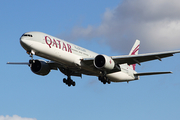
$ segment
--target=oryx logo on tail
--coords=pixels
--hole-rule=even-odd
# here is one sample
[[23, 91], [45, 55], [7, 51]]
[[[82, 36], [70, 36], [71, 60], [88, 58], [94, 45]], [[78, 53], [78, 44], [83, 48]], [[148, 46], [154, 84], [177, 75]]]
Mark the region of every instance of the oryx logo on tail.
[[[138, 40], [137, 39], [131, 50], [129, 54], [130, 55], [138, 55], [138, 53], [140, 45], [140, 41]], [[132, 64], [134, 65], [130, 65], [133, 69], [134, 70], [135, 70], [136, 64]]]

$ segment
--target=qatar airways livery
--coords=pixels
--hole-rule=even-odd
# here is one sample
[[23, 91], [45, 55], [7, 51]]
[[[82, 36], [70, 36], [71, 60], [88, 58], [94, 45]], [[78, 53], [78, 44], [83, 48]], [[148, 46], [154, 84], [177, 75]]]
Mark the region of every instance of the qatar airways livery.
[[[52, 70], [59, 70], [68, 77], [63, 79], [63, 82], [69, 86], [75, 86], [75, 82], [71, 78], [71, 76], [75, 76], [82, 77], [82, 74], [94, 76], [97, 76], [100, 81], [104, 84], [114, 82], [127, 82], [140, 79], [138, 76], [173, 73], [171, 72], [155, 72], [137, 73], [135, 70], [136, 64], [140, 64], [143, 62], [154, 60], [156, 59], [161, 61], [162, 58], [173, 56], [173, 54], [180, 52], [180, 51], [173, 51], [153, 53], [143, 54], [138, 54], [140, 44], [140, 40], [136, 40], [136, 41], [129, 54], [130, 55], [113, 56], [109, 56], [101, 54], [96, 53], [81, 47], [60, 39], [44, 33], [40, 32], [28, 32], [21, 35], [20, 42], [22, 46], [30, 56], [31, 58], [29, 62], [21, 63], [17, 63], [9, 62], [6, 64], [24, 64], [30, 67], [32, 72], [38, 75], [46, 75]], [[37, 60], [33, 60], [33, 55], [36, 55], [50, 60], [51, 61]]]

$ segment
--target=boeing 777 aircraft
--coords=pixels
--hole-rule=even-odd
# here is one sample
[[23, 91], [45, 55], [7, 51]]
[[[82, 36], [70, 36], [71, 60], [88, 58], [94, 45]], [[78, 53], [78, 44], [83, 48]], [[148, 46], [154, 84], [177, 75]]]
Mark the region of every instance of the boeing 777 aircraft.
[[[81, 47], [60, 39], [44, 33], [40, 32], [28, 32], [21, 35], [20, 42], [22, 46], [30, 56], [31, 58], [29, 62], [21, 63], [15, 63], [9, 62], [6, 64], [25, 64], [30, 67], [32, 72], [38, 75], [46, 75], [52, 70], [59, 70], [68, 77], [63, 79], [63, 82], [69, 86], [75, 86], [75, 82], [71, 78], [71, 76], [75, 76], [82, 77], [82, 74], [94, 76], [97, 76], [100, 81], [104, 84], [112, 82], [127, 82], [139, 79], [139, 76], [150, 75], [172, 73], [170, 72], [157, 72], [137, 73], [135, 70], [136, 64], [140, 64], [143, 62], [154, 60], [156, 59], [161, 61], [162, 58], [169, 57], [176, 53], [180, 53], [180, 51], [173, 51], [153, 53], [143, 54], [138, 54], [140, 44], [140, 40], [136, 40], [136, 41], [129, 54], [130, 55], [114, 56], [109, 56], [101, 54], [96, 53]], [[37, 60], [33, 60], [33, 55], [36, 55], [50, 60], [51, 61]]]

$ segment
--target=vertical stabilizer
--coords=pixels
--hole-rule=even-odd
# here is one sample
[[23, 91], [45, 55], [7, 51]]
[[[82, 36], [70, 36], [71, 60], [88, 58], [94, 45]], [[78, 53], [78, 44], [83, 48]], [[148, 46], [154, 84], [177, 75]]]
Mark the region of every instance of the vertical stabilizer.
[[[140, 43], [140, 41], [138, 40], [136, 40], [129, 54], [130, 55], [137, 55], [139, 51]], [[132, 64], [134, 65], [130, 65], [133, 69], [134, 70], [135, 70], [136, 64]]]

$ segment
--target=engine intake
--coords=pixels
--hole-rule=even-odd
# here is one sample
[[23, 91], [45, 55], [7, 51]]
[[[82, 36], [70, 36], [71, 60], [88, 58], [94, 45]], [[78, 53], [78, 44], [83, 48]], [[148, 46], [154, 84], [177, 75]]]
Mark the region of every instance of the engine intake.
[[103, 70], [112, 70], [114, 68], [115, 64], [111, 57], [104, 55], [97, 55], [94, 60], [94, 64], [96, 68]]
[[49, 65], [44, 61], [40, 60], [30, 60], [29, 63], [30, 63], [30, 67], [32, 72], [38, 75], [43, 75], [41, 76], [47, 75], [50, 71], [51, 70]]

